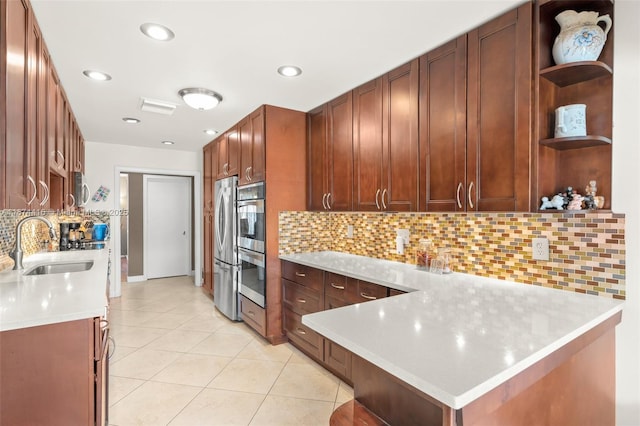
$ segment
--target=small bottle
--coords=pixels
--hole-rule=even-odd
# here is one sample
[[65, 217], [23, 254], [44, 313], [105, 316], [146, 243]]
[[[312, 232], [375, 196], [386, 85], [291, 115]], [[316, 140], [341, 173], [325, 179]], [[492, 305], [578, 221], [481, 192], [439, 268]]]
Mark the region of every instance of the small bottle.
[[428, 269], [433, 255], [433, 250], [432, 243], [430, 239], [420, 239], [416, 256], [416, 263], [418, 268], [423, 269]]

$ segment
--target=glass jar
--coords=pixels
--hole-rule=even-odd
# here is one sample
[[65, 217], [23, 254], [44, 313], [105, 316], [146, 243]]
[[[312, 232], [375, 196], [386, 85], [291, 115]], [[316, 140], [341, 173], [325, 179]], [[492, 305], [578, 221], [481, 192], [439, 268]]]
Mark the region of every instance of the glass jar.
[[430, 239], [420, 239], [419, 241], [418, 248], [416, 254], [416, 264], [418, 268], [423, 269], [428, 269], [430, 265], [431, 261], [433, 257], [433, 247], [432, 243]]

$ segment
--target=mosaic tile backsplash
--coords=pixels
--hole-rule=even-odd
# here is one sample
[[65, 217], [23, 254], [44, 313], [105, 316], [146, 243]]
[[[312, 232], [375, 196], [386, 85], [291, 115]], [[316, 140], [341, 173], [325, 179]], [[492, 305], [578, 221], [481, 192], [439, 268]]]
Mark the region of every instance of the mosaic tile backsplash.
[[[619, 299], [625, 299], [625, 262], [624, 215], [607, 212], [595, 213], [370, 213], [357, 212], [333, 213], [303, 211], [297, 212], [280, 212], [279, 223], [279, 245], [281, 254], [328, 250], [415, 264], [419, 239], [430, 238], [436, 248], [449, 248], [453, 254], [453, 271]], [[549, 241], [550, 261], [532, 260], [531, 241], [537, 237], [546, 237]], [[410, 241], [403, 255], [396, 254], [396, 229], [409, 229]], [[347, 238], [347, 225], [353, 225], [353, 238]]]
[[96, 222], [101, 222], [109, 224], [109, 212], [91, 211], [91, 214], [84, 214], [73, 212], [39, 211], [17, 210], [0, 210], [0, 271], [13, 267], [14, 261], [8, 256], [15, 243], [15, 234], [16, 226], [21, 219], [28, 216], [43, 216], [51, 221], [56, 231], [56, 240], [52, 241], [49, 235], [47, 226], [40, 221], [30, 221], [25, 223], [22, 228], [22, 247], [25, 258], [31, 254], [46, 250], [54, 251], [58, 250], [59, 226], [59, 222], [82, 222], [89, 220]]

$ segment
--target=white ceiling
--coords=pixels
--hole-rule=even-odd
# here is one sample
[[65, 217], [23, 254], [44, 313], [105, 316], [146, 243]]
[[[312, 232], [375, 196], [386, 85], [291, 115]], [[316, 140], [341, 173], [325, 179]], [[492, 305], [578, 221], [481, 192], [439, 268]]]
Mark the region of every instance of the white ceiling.
[[[224, 131], [263, 103], [307, 111], [426, 52], [523, 1], [519, 0], [309, 1], [197, 1], [31, 0], [34, 10], [48, 48], [84, 137], [87, 141], [193, 151], [199, 150], [213, 138], [202, 131], [208, 128]], [[183, 104], [176, 92], [185, 87], [205, 87], [220, 93], [224, 99], [217, 108], [207, 111], [194, 110]], [[178, 107], [171, 117], [138, 110], [141, 96], [177, 103]], [[160, 23], [172, 29], [177, 37], [169, 42], [154, 41], [143, 35], [138, 28], [145, 22]], [[275, 70], [282, 64], [295, 64], [303, 69], [303, 75], [295, 79], [280, 77]], [[103, 71], [113, 76], [109, 82], [95, 82], [83, 76], [85, 68]], [[122, 117], [137, 117], [143, 121], [133, 126], [123, 122]], [[164, 140], [174, 140], [176, 145], [168, 147], [159, 143]]]

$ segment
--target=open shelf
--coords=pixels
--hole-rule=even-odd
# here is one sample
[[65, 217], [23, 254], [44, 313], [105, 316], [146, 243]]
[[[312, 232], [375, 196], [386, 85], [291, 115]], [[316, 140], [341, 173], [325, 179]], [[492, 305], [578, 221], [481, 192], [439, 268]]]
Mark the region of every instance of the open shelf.
[[584, 148], [603, 145], [610, 145], [612, 140], [604, 136], [588, 135], [586, 136], [554, 138], [540, 140], [539, 144], [558, 150], [563, 150]]
[[597, 61], [581, 61], [553, 66], [540, 71], [540, 76], [560, 87], [565, 87], [574, 84], [595, 79], [606, 76], [611, 76], [613, 72], [611, 68], [603, 62]]

